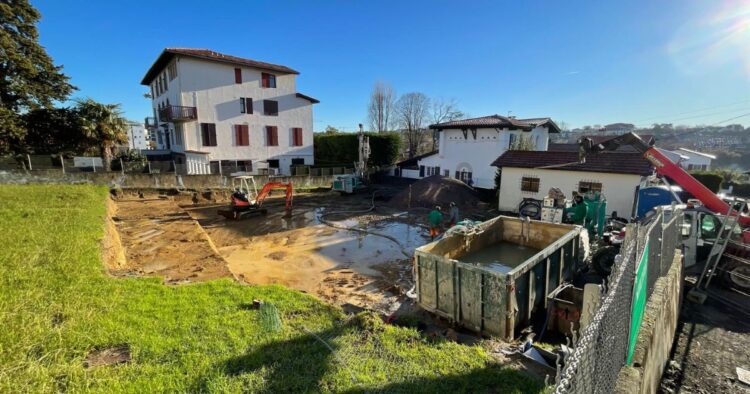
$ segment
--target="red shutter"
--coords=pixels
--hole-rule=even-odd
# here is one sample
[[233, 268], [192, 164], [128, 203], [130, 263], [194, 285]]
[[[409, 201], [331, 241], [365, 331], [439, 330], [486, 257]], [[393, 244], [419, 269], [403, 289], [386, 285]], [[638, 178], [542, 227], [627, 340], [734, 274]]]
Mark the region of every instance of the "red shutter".
[[302, 129], [300, 128], [293, 128], [293, 146], [302, 146], [303, 144], [302, 133]]
[[268, 74], [264, 73], [262, 73], [262, 87], [264, 88], [268, 88], [269, 86], [269, 81]]
[[235, 79], [235, 83], [240, 84], [242, 83], [242, 75], [241, 70], [240, 68], [236, 68], [234, 69]]
[[249, 146], [249, 125], [235, 125], [236, 145], [239, 146]]
[[278, 136], [277, 127], [275, 126], [267, 126], [266, 130], [267, 132], [267, 142], [268, 146], [277, 146], [278, 144]]

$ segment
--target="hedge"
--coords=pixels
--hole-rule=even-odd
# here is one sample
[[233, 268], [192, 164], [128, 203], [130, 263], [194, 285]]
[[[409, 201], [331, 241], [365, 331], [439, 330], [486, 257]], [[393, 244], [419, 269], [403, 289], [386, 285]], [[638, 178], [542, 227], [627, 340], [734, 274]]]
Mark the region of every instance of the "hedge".
[[[326, 167], [329, 166], [352, 166], [358, 159], [358, 133], [340, 133], [338, 134], [320, 134], [314, 136], [314, 153], [316, 166]], [[400, 137], [397, 133], [364, 133], [369, 137], [369, 141], [371, 152], [368, 165], [373, 166], [385, 166], [393, 164], [397, 158], [401, 142]]]
[[714, 193], [718, 193], [720, 191], [723, 178], [720, 174], [714, 172], [706, 171], [700, 171], [696, 172], [692, 172], [691, 175]]
[[736, 184], [733, 184], [732, 194], [738, 197], [746, 198], [750, 198], [750, 183], [744, 183], [740, 184], [734, 183]]

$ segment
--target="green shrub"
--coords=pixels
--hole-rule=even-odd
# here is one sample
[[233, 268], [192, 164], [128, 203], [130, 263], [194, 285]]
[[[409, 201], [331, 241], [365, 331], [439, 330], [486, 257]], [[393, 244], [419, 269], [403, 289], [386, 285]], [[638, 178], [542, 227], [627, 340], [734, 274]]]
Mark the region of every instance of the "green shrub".
[[745, 183], [741, 184], [733, 184], [733, 190], [732, 194], [736, 196], [746, 198], [750, 198], [750, 183]]
[[694, 178], [700, 182], [710, 190], [715, 193], [719, 193], [723, 179], [722, 175], [715, 172], [707, 171], [699, 171], [695, 172], [690, 173]]
[[[314, 136], [315, 162], [317, 166], [325, 167], [342, 166], [351, 167], [358, 159], [358, 135], [355, 133], [340, 133], [338, 134], [319, 134]], [[386, 166], [394, 163], [398, 155], [400, 143], [400, 136], [395, 133], [365, 133], [369, 138], [371, 153], [368, 165], [375, 166]]]

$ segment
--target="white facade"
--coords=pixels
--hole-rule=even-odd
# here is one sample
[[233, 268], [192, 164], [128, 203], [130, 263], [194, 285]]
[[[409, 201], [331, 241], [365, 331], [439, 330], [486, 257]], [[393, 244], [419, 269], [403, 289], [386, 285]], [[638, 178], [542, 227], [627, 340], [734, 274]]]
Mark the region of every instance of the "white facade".
[[150, 139], [149, 134], [145, 127], [142, 123], [132, 122], [128, 124], [128, 129], [127, 133], [128, 139], [128, 149], [140, 150], [149, 149], [149, 143]]
[[457, 129], [446, 129], [439, 132], [439, 153], [425, 158], [419, 161], [417, 165], [425, 167], [425, 177], [436, 170], [442, 175], [465, 180], [470, 174], [474, 187], [489, 189], [495, 189], [495, 180], [496, 168], [490, 164], [507, 150], [512, 142], [512, 139], [524, 137], [530, 138], [536, 150], [546, 151], [549, 143], [549, 129], [545, 126], [538, 126], [529, 131], [488, 128], [478, 128], [474, 134], [471, 130], [464, 131]]
[[712, 160], [716, 158], [715, 156], [683, 148], [678, 149], [673, 151], [661, 150], [670, 160], [679, 165], [686, 170], [710, 170], [711, 166]]
[[[557, 187], [570, 199], [573, 191], [579, 191], [579, 182], [592, 182], [601, 183], [601, 192], [607, 201], [606, 212], [608, 216], [615, 210], [620, 217], [631, 217], [636, 188], [641, 182], [641, 175], [594, 172], [574, 171], [528, 168], [503, 167], [499, 195], [499, 210], [506, 211], [518, 212], [518, 207], [524, 198], [531, 198], [542, 200], [547, 194], [550, 188]], [[539, 178], [539, 187], [536, 193], [521, 190], [522, 181], [523, 177]]]
[[[188, 173], [205, 173], [210, 163], [251, 163], [253, 171], [264, 168], [277, 167], [280, 174], [289, 174], [291, 164], [314, 165], [313, 150], [313, 121], [312, 106], [315, 100], [297, 96], [295, 79], [297, 74], [272, 71], [221, 61], [216, 61], [176, 54], [150, 83], [154, 116], [158, 118], [160, 109], [169, 106], [196, 107], [197, 119], [171, 122], [158, 121], [160, 131], [164, 132], [164, 142], [159, 146], [180, 154], [184, 154]], [[216, 144], [205, 143], [202, 134], [202, 124], [215, 124]], [[247, 126], [249, 145], [237, 145], [236, 125]], [[264, 115], [264, 99], [278, 102], [278, 115]], [[262, 87], [261, 80], [262, 73], [275, 75], [276, 87]], [[267, 139], [266, 126], [275, 126], [277, 131], [277, 145]], [[241, 112], [241, 98], [252, 102], [252, 113]], [[293, 136], [295, 127], [301, 129], [301, 141], [295, 141]], [[241, 84], [235, 81], [235, 68], [241, 69]], [[166, 85], [166, 90], [158, 94], [157, 81]]]

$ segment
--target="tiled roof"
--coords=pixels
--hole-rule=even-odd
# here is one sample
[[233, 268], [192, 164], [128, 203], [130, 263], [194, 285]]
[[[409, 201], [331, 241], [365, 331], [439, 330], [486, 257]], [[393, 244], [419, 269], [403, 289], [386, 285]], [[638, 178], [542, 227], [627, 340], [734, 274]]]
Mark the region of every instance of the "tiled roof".
[[406, 159], [400, 162], [396, 162], [396, 166], [401, 167], [416, 166], [419, 160], [438, 154], [438, 150], [436, 150], [421, 155], [415, 156], [409, 159]]
[[207, 49], [175, 48], [166, 48], [160, 55], [144, 76], [141, 82], [142, 85], [148, 85], [163, 69], [175, 55], [189, 56], [195, 58], [244, 66], [272, 71], [284, 74], [299, 74], [299, 72], [285, 66], [248, 59], [224, 54]]
[[[548, 147], [548, 151], [565, 152], [579, 152], [579, 147], [577, 143], [550, 143]], [[590, 138], [597, 144], [616, 137], [615, 135], [583, 135], [578, 138]], [[623, 145], [618, 147], [618, 149], [614, 152], [638, 152], [634, 147], [627, 145]], [[652, 144], [654, 137], [653, 135], [642, 135], [641, 138], [648, 144]]]
[[640, 153], [618, 152], [604, 152], [586, 157], [585, 163], [579, 163], [578, 152], [544, 151], [507, 151], [492, 163], [492, 166], [499, 167], [532, 168], [543, 168], [553, 170], [582, 171], [589, 172], [620, 173], [627, 174], [648, 175], [652, 173], [652, 166]]
[[431, 125], [429, 127], [432, 129], [454, 129], [477, 128], [499, 128], [518, 129], [528, 131], [538, 126], [548, 126], [551, 132], [560, 132], [559, 127], [549, 118], [518, 119], [511, 117], [507, 117], [495, 114], [487, 116], [475, 118], [450, 121]]

